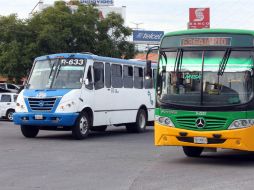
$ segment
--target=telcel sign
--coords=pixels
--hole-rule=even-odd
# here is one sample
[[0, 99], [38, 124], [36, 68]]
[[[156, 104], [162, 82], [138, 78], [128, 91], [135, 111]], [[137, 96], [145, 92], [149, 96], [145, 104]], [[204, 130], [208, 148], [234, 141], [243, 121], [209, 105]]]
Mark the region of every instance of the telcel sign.
[[113, 6], [114, 5], [114, 1], [112, 0], [80, 0], [80, 3], [85, 4], [94, 4], [100, 6]]
[[189, 11], [189, 29], [195, 29], [210, 28], [210, 9], [208, 8], [190, 8]]
[[134, 42], [145, 43], [151, 43], [151, 44], [160, 42], [161, 38], [163, 37], [164, 33], [163, 31], [147, 31], [133, 30], [133, 40]]

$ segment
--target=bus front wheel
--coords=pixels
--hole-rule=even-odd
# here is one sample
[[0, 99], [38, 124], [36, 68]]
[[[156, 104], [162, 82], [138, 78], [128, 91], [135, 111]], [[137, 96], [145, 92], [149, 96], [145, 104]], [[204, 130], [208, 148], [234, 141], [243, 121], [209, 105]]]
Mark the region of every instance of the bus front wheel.
[[199, 157], [201, 154], [204, 148], [200, 147], [193, 147], [187, 146], [183, 146], [183, 150], [186, 156], [189, 157]]
[[147, 115], [145, 110], [143, 109], [139, 109], [138, 114], [137, 112], [136, 122], [134, 123], [127, 123], [126, 126], [127, 131], [130, 132], [140, 133], [145, 131], [146, 130], [147, 120]]
[[21, 126], [21, 131], [24, 137], [25, 136], [27, 138], [35, 138], [39, 132], [39, 128], [34, 126], [22, 125]]
[[79, 116], [76, 121], [75, 125], [72, 128], [72, 134], [74, 138], [78, 140], [85, 139], [88, 135], [90, 131], [90, 128], [91, 124], [90, 119], [88, 113], [84, 112], [81, 112]]

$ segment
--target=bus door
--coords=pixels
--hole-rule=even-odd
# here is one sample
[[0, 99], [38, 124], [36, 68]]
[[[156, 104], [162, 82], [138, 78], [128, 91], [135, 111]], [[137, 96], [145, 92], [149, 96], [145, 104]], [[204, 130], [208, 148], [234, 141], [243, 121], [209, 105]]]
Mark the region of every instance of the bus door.
[[[107, 87], [109, 87], [108, 80], [109, 75], [110, 77], [110, 64], [108, 63], [105, 64], [105, 68], [103, 62], [94, 62], [93, 70], [94, 76], [94, 126], [103, 125], [109, 125], [111, 124], [109, 120], [109, 113], [108, 113], [112, 108], [111, 96], [110, 91]], [[106, 78], [104, 77], [106, 74]]]
[[[84, 78], [85, 88], [81, 88], [83, 89], [81, 94], [81, 98], [84, 102], [86, 107], [88, 107], [93, 108], [94, 106], [94, 93], [93, 76], [93, 67], [91, 65], [87, 65], [87, 72]], [[83, 108], [83, 105], [80, 106]]]

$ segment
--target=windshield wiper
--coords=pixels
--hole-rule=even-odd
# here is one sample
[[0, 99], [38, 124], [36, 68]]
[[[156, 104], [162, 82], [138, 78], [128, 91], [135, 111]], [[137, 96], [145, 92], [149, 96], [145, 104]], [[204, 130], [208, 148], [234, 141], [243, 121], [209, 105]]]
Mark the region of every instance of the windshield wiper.
[[[56, 79], [58, 77], [60, 70], [62, 66], [62, 64], [60, 63], [58, 65], [57, 72], [55, 78]], [[60, 59], [58, 60], [60, 61]]]
[[217, 74], [218, 76], [222, 76], [226, 68], [227, 63], [231, 53], [231, 49], [227, 49], [223, 57], [221, 63], [220, 61], [219, 69]]
[[[49, 75], [49, 79], [51, 76], [56, 62], [54, 62], [51, 68], [50, 74]], [[49, 60], [49, 64], [51, 65], [51, 60], [49, 56], [47, 56], [47, 60]]]
[[175, 71], [177, 75], [178, 74], [180, 67], [181, 69], [182, 60], [183, 50], [181, 49], [180, 48], [177, 52], [175, 63], [174, 68], [174, 73]]

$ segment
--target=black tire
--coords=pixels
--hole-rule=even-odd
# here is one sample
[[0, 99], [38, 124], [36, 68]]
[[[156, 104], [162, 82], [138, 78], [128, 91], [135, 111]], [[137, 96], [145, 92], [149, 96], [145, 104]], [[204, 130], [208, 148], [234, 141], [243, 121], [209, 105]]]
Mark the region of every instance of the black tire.
[[144, 109], [140, 109], [137, 114], [136, 121], [135, 123], [128, 123], [126, 124], [126, 128], [128, 132], [136, 133], [140, 133], [145, 132], [147, 123], [147, 115], [145, 110]]
[[89, 117], [88, 113], [84, 112], [81, 112], [79, 116], [76, 121], [75, 125], [72, 128], [72, 134], [74, 138], [78, 140], [85, 139], [88, 135], [90, 131], [91, 125], [91, 119]]
[[201, 154], [204, 148], [202, 147], [197, 147], [183, 146], [183, 150], [186, 156], [189, 157], [199, 157]]
[[102, 125], [104, 126], [94, 126], [89, 129], [92, 131], [101, 132], [105, 132], [107, 128], [107, 125]]
[[13, 121], [13, 112], [14, 114], [15, 110], [11, 109], [9, 110], [8, 110], [6, 114], [6, 118], [10, 121]]
[[29, 138], [35, 138], [39, 132], [39, 128], [34, 126], [22, 125], [21, 126], [21, 131], [24, 137]]

